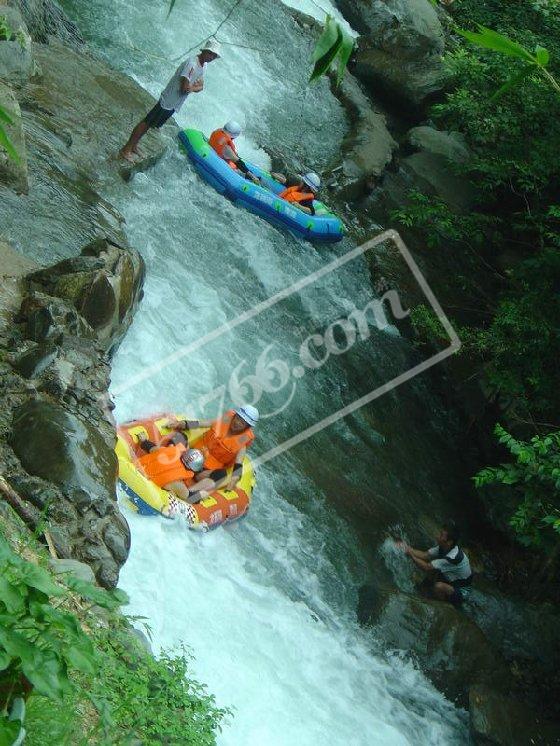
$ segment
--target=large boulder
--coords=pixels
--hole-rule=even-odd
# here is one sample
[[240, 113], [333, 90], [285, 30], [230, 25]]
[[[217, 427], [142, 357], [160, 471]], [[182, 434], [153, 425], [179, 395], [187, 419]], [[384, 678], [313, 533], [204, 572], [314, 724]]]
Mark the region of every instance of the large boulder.
[[29, 188], [26, 150], [24, 133], [23, 132], [20, 108], [12, 90], [0, 81], [0, 106], [12, 120], [11, 124], [3, 123], [3, 127], [17, 153], [18, 159], [16, 160], [10, 157], [4, 148], [0, 146], [0, 184], [4, 184], [17, 193], [27, 193]]
[[129, 247], [120, 246], [106, 239], [98, 239], [84, 247], [80, 256], [65, 260], [47, 269], [30, 274], [28, 279], [32, 288], [38, 288], [49, 295], [58, 297], [71, 304], [94, 331], [98, 342], [104, 350], [114, 350], [130, 323], [141, 295], [145, 269], [143, 260], [138, 253]]
[[53, 483], [70, 495], [76, 495], [80, 502], [87, 498], [88, 504], [101, 503], [110, 495], [112, 503], [117, 470], [117, 457], [91, 424], [74, 415], [58, 404], [38, 401], [30, 401], [15, 412], [11, 445], [27, 472]]
[[127, 523], [118, 510], [115, 492], [117, 461], [113, 448], [115, 439], [114, 430], [106, 428], [101, 421], [90, 421], [80, 414], [80, 407], [73, 411], [65, 404], [44, 400], [26, 400], [14, 412], [9, 444], [20, 463], [10, 461], [8, 452], [2, 455], [8, 459], [5, 469], [10, 482], [17, 492], [46, 518], [49, 531], [59, 555], [85, 562], [91, 566], [99, 582], [106, 587], [114, 587], [118, 581], [119, 569], [126, 559], [130, 545], [130, 535]]
[[[110, 163], [115, 163], [122, 177], [128, 179], [136, 172], [146, 170], [159, 160], [165, 151], [168, 140], [160, 130], [151, 130], [142, 141], [143, 156], [132, 163], [115, 160], [116, 155], [127, 139], [133, 126], [138, 123], [153, 106], [155, 102], [152, 96], [126, 75], [114, 70], [97, 58], [93, 58], [84, 50], [74, 50], [56, 40], [51, 40], [48, 46], [35, 45], [35, 54], [43, 75], [34, 78], [26, 90], [26, 97], [50, 111], [49, 126], [55, 125], [58, 133], [64, 133], [69, 139], [75, 159], [82, 170], [96, 178], [101, 176]], [[76, 90], [87, 90], [88, 96], [68, 97], [67, 80], [72, 80]], [[163, 129], [171, 131], [177, 127], [171, 123]]]
[[12, 7], [0, 5], [0, 23], [4, 30], [4, 35], [10, 38], [0, 38], [0, 79], [12, 85], [23, 85], [32, 73], [34, 69], [34, 65], [32, 53], [32, 42], [26, 26], [18, 9]]
[[355, 74], [368, 85], [371, 92], [382, 95], [411, 114], [424, 110], [431, 100], [442, 91], [446, 77], [441, 60], [444, 49], [444, 32], [436, 11], [429, 0], [337, 0], [337, 4], [347, 20], [361, 35], [356, 55]]
[[385, 589], [371, 596], [369, 608], [364, 608], [363, 598], [360, 613], [362, 623], [375, 624], [376, 635], [386, 647], [406, 651], [418, 660], [422, 668], [433, 682], [450, 697], [465, 702], [470, 687], [480, 683], [501, 687], [508, 683], [509, 672], [503, 659], [490, 643], [480, 628], [461, 611], [446, 603], [432, 601], [412, 595]]
[[355, 199], [373, 188], [391, 161], [397, 144], [388, 130], [385, 113], [377, 105], [373, 105], [364, 93], [355, 77], [347, 72], [340, 86], [333, 86], [333, 92], [345, 107], [350, 117], [350, 129], [343, 141], [339, 159], [328, 170], [337, 177], [334, 186], [337, 196], [345, 200]]
[[560, 725], [546, 721], [537, 713], [518, 700], [513, 699], [484, 685], [471, 687], [469, 694], [469, 709], [472, 735], [477, 744], [495, 744], [499, 746], [552, 746], [560, 743]]
[[114, 347], [130, 321], [141, 293], [144, 267], [138, 254], [100, 238], [85, 248], [82, 256], [21, 278], [29, 265], [11, 251], [0, 251], [14, 277], [13, 296], [0, 309], [0, 471], [25, 503], [29, 523], [34, 527], [47, 528], [59, 557], [85, 562], [92, 568], [99, 583], [112, 588], [118, 583], [119, 569], [126, 560], [130, 546], [130, 532], [126, 521], [119, 512], [116, 497], [117, 460], [114, 451], [116, 436], [108, 392], [110, 373], [109, 359], [104, 351]]

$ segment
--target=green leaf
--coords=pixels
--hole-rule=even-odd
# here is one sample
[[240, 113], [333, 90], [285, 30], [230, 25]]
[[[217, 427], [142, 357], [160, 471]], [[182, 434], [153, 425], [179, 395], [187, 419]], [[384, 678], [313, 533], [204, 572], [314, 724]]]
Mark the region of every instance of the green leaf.
[[0, 650], [0, 672], [5, 670], [9, 666], [13, 659], [14, 658], [5, 651]]
[[92, 648], [91, 652], [83, 647], [72, 646], [64, 650], [64, 656], [69, 664], [78, 670], [88, 674], [96, 674], [97, 668], [96, 659]]
[[550, 55], [547, 49], [539, 45], [535, 46], [535, 56], [538, 64], [542, 67], [546, 67], [548, 64], [550, 59]]
[[11, 721], [6, 717], [0, 717], [0, 746], [12, 746], [16, 740], [20, 732], [21, 726], [21, 722], [17, 720]]
[[478, 46], [496, 51], [506, 55], [519, 58], [536, 65], [537, 60], [530, 52], [521, 45], [505, 36], [483, 26], [478, 23], [479, 33], [472, 32], [457, 28], [456, 31], [470, 42]]
[[35, 653], [32, 660], [27, 659], [22, 661], [22, 669], [25, 675], [35, 688], [37, 692], [51, 698], [60, 700], [67, 693], [71, 690], [71, 685], [68, 678], [65, 664], [51, 651], [42, 651], [35, 647]]
[[9, 655], [13, 658], [18, 658], [23, 661], [30, 661], [34, 658], [35, 649], [33, 645], [20, 634], [11, 630], [0, 628], [0, 644]]
[[312, 57], [313, 62], [315, 62], [325, 55], [337, 41], [338, 31], [338, 25], [330, 15], [327, 15], [323, 32], [319, 38], [314, 49]]
[[0, 121], [2, 121], [9, 125], [13, 124], [13, 119], [4, 108], [0, 106]]
[[64, 590], [54, 582], [50, 575], [47, 571], [40, 567], [31, 563], [27, 563], [21, 574], [22, 580], [30, 586], [50, 596], [59, 596], [64, 595]]
[[4, 603], [8, 612], [11, 614], [20, 614], [25, 608], [25, 589], [21, 586], [14, 585], [8, 581], [5, 577], [0, 576], [0, 601]]
[[339, 86], [342, 81], [347, 64], [354, 48], [354, 41], [352, 37], [344, 31], [343, 34], [343, 40], [339, 51], [337, 63], [337, 76], [336, 85]]
[[310, 81], [314, 81], [323, 75], [329, 70], [332, 63], [338, 54], [343, 42], [343, 34], [339, 24], [336, 25], [337, 35], [336, 40], [326, 53], [316, 61], [314, 68], [310, 77]]
[[126, 593], [120, 589], [115, 589], [111, 591], [107, 591], [87, 582], [74, 577], [68, 577], [65, 582], [69, 588], [80, 595], [84, 598], [93, 602], [98, 605], [111, 610], [128, 603], [129, 599]]

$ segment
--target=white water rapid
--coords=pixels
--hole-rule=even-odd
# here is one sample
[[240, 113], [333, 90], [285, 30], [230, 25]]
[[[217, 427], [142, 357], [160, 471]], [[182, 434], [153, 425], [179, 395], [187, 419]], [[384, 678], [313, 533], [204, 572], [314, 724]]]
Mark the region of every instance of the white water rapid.
[[[130, 613], [148, 617], [156, 649], [188, 645], [194, 654], [193, 669], [221, 706], [234, 709], [217, 741], [233, 746], [353, 746], [468, 743], [466, 716], [435, 690], [420, 672], [398, 655], [376, 648], [374, 631], [363, 631], [356, 622], [357, 589], [378, 557], [365, 555], [353, 531], [329, 506], [324, 495], [327, 481], [345, 472], [353, 486], [368, 483], [372, 443], [383, 441], [369, 424], [357, 417], [370, 440], [366, 444], [345, 420], [260, 469], [252, 509], [245, 520], [203, 535], [186, 531], [181, 525], [128, 514], [133, 536], [131, 555], [121, 574], [121, 585], [131, 597]], [[349, 241], [334, 248], [313, 248], [277, 231], [262, 220], [236, 208], [200, 180], [182, 153], [172, 147], [161, 163], [126, 186], [108, 186], [109, 195], [126, 217], [128, 236], [147, 261], [145, 295], [132, 326], [114, 360], [113, 381], [119, 421], [158, 411], [186, 411], [205, 393], [228, 381], [232, 369], [246, 359], [245, 376], [269, 344], [272, 358], [294, 362], [295, 341], [324, 328], [352, 304], [362, 308], [371, 295], [367, 271], [360, 260], [168, 366], [163, 367], [138, 384], [126, 389], [127, 380], [351, 248]], [[220, 38], [246, 46], [225, 46], [222, 60], [209, 65], [204, 93], [190, 98], [178, 118], [179, 124], [210, 131], [232, 117], [247, 127], [238, 147], [244, 156], [267, 164], [261, 144], [270, 143], [318, 170], [325, 167], [339, 146], [348, 123], [326, 82], [308, 86], [310, 44], [279, 3], [244, 0], [220, 33]], [[164, 6], [141, 0], [93, 0], [88, 4], [65, 5], [95, 48], [157, 96], [177, 63], [168, 62], [210, 34], [227, 12], [228, 4], [214, 0], [178, 0], [169, 21]], [[394, 372], [400, 372], [409, 352], [396, 334], [378, 333], [372, 340], [314, 374], [308, 374], [258, 403], [265, 414], [283, 405], [293, 390], [293, 398], [282, 414], [261, 421], [255, 451], [261, 453], [365, 392]], [[407, 393], [420, 406], [422, 390]], [[401, 405], [398, 392], [388, 396], [395, 407]]]

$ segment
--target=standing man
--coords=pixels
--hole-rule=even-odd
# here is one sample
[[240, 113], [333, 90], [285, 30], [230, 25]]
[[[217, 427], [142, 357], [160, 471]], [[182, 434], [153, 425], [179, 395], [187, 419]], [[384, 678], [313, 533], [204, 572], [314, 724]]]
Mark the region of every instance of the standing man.
[[460, 605], [472, 582], [472, 573], [468, 557], [458, 545], [458, 530], [454, 522], [443, 525], [437, 538], [437, 545], [425, 551], [412, 548], [402, 541], [397, 541], [397, 543], [417, 566], [425, 572], [430, 574], [431, 588], [434, 597], [438, 600], [451, 602], [456, 605]]
[[218, 41], [210, 38], [204, 45], [196, 57], [192, 57], [181, 63], [163, 91], [158, 102], [148, 113], [144, 119], [135, 126], [128, 141], [119, 153], [119, 157], [130, 161], [134, 161], [134, 155], [140, 155], [137, 147], [140, 140], [150, 128], [159, 128], [175, 113], [179, 111], [189, 94], [201, 92], [204, 86], [204, 74], [208, 63], [219, 57], [220, 46]]

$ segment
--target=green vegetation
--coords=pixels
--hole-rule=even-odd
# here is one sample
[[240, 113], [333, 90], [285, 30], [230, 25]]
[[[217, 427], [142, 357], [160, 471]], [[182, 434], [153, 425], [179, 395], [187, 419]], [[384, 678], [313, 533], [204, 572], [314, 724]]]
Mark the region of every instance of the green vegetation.
[[[560, 108], [560, 3], [550, 0], [462, 0], [452, 6], [456, 32], [445, 60], [454, 81], [444, 101], [432, 107], [432, 116], [440, 128], [463, 132], [474, 157], [460, 169], [475, 187], [479, 198], [470, 214], [455, 213], [444, 203], [419, 192], [411, 195], [410, 204], [393, 214], [398, 222], [419, 232], [430, 251], [462, 251], [480, 256], [479, 272], [491, 273], [496, 296], [481, 304], [481, 313], [466, 325], [456, 322], [463, 343], [462, 352], [483, 376], [486, 388], [499, 404], [515, 438], [498, 429], [499, 441], [516, 461], [510, 465], [520, 477], [513, 482], [509, 466], [485, 469], [474, 480], [480, 486], [501, 481], [519, 494], [519, 508], [510, 522], [522, 542], [552, 552], [553, 539], [560, 541], [557, 522], [558, 488], [547, 481], [557, 467], [560, 420], [560, 389], [558, 385], [558, 361], [560, 357]], [[441, 328], [427, 307], [415, 310], [411, 320], [419, 334], [430, 344], [442, 338]], [[542, 541], [543, 530], [549, 539]]]
[[352, 53], [354, 45], [354, 40], [331, 16], [327, 15], [323, 32], [318, 40], [312, 56], [314, 67], [309, 81], [313, 81], [328, 73], [336, 63], [337, 71], [336, 85], [340, 85], [348, 62]]
[[203, 687], [190, 679], [188, 655], [162, 653], [157, 659], [150, 655], [132, 631], [129, 623], [117, 610], [126, 597], [121, 591], [108, 592], [67, 575], [63, 584], [40, 564], [27, 558], [40, 559], [41, 553], [20, 541], [16, 553], [4, 536], [0, 535], [0, 745], [11, 744], [19, 732], [20, 721], [7, 719], [15, 698], [29, 696], [25, 724], [27, 732], [26, 744], [45, 744], [45, 733], [56, 745], [98, 743], [123, 744], [136, 743], [165, 744], [184, 743], [203, 746], [215, 743], [215, 734], [226, 712], [217, 708]]
[[560, 430], [543, 437], [535, 436], [528, 442], [515, 439], [501, 426], [496, 425], [495, 433], [500, 443], [504, 445], [514, 461], [495, 467], [488, 467], [480, 471], [475, 478], [475, 484], [479, 487], [498, 484], [510, 486], [519, 493], [519, 505], [509, 521], [516, 532], [520, 541], [526, 546], [545, 547], [552, 551], [560, 535]]
[[[0, 106], [0, 150], [3, 150], [9, 155], [7, 156], [16, 162], [20, 160], [17, 152], [10, 140], [5, 129], [4, 125], [9, 125], [13, 124], [13, 120], [6, 110]], [[12, 30], [8, 24], [5, 16], [0, 16], [0, 42], [3, 41], [11, 40], [13, 36]]]

